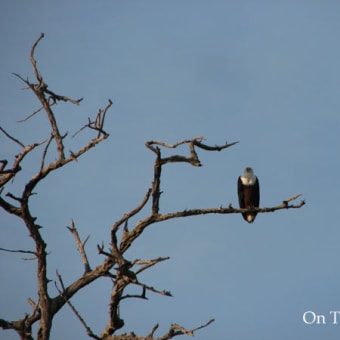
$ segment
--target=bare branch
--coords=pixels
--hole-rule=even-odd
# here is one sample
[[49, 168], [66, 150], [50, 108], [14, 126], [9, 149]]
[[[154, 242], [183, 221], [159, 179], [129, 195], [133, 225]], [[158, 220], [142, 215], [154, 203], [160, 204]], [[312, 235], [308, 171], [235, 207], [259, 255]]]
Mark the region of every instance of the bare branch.
[[160, 338], [156, 339], [159, 340], [167, 340], [180, 335], [185, 335], [194, 336], [194, 333], [198, 330], [199, 330], [208, 326], [213, 322], [216, 320], [212, 319], [207, 322], [207, 323], [200, 326], [191, 330], [188, 330], [183, 327], [183, 326], [176, 324], [172, 324], [168, 333]]
[[103, 130], [106, 114], [108, 110], [111, 107], [112, 103], [112, 102], [109, 98], [107, 106], [103, 109], [105, 110], [99, 110], [99, 111], [96, 118], [94, 126], [95, 126], [95, 128], [98, 132], [98, 137], [102, 134], [106, 134], [105, 130], [104, 132]]
[[227, 142], [221, 146], [216, 145], [214, 146], [209, 146], [200, 142], [203, 140], [205, 140], [205, 138], [201, 136], [195, 137], [190, 140], [185, 140], [178, 142], [174, 144], [169, 144], [164, 142], [158, 141], [149, 141], [144, 144], [157, 155], [158, 151], [157, 150], [158, 148], [153, 146], [156, 145], [162, 146], [168, 148], [176, 148], [181, 145], [188, 144], [190, 152], [190, 157], [176, 155], [165, 158], [162, 159], [162, 164], [172, 162], [187, 162], [195, 166], [201, 166], [201, 165], [194, 147], [196, 146], [207, 151], [219, 151], [232, 146], [240, 142], [235, 142], [228, 144]]
[[10, 172], [12, 172], [12, 170], [4, 170], [6, 166], [8, 163], [8, 162], [5, 158], [4, 160], [0, 160], [0, 164], [1, 162], [2, 164], [0, 167], [0, 174], [4, 174]]
[[127, 294], [121, 297], [121, 300], [128, 298], [138, 298], [147, 300], [148, 298], [146, 296], [146, 290], [145, 286], [141, 286], [143, 287], [142, 292], [140, 295], [134, 294]]
[[36, 61], [34, 57], [34, 53], [37, 46], [41, 39], [42, 40], [44, 37], [44, 33], [41, 33], [40, 37], [35, 41], [31, 49], [30, 56], [31, 63], [33, 67], [33, 70], [37, 80], [39, 81], [39, 83], [40, 85], [43, 81], [42, 77], [39, 72], [36, 65]]
[[8, 197], [12, 198], [12, 199], [21, 203], [22, 201], [22, 199], [18, 197], [17, 197], [11, 193], [9, 192], [5, 195]]
[[147, 284], [135, 283], [136, 284], [142, 286], [144, 290], [148, 290], [158, 294], [170, 297], [172, 297], [172, 296], [171, 292], [163, 290], [158, 290], [151, 286], [145, 285]]
[[[184, 140], [174, 144], [168, 144], [163, 142], [157, 141], [149, 141], [144, 144], [157, 155], [155, 166], [156, 168], [156, 164], [162, 165], [166, 163], [175, 162], [186, 162], [191, 164], [194, 166], [202, 166], [199, 160], [196, 152], [194, 148], [195, 141], [200, 141], [204, 139], [204, 137], [195, 137], [190, 140]], [[172, 156], [162, 159], [161, 156], [160, 149], [153, 145], [158, 145], [163, 146], [169, 148], [177, 148], [178, 146], [185, 144], [189, 144], [190, 156], [186, 156], [176, 155]]]
[[119, 220], [113, 225], [112, 229], [115, 233], [117, 231], [120, 225], [127, 221], [128, 221], [128, 219], [137, 214], [145, 205], [148, 202], [152, 189], [148, 189], [143, 199], [139, 205], [134, 209], [127, 213]]
[[30, 87], [34, 92], [37, 97], [41, 103], [44, 109], [47, 114], [53, 133], [57, 146], [59, 156], [59, 160], [64, 160], [65, 157], [64, 152], [64, 146], [62, 141], [62, 137], [59, 131], [58, 125], [57, 125], [55, 117], [48, 99], [46, 97], [45, 93], [48, 93], [47, 86], [42, 77], [37, 67], [37, 64], [34, 55], [35, 50], [37, 46], [40, 41], [44, 36], [43, 32], [38, 39], [34, 43], [31, 50], [30, 57], [31, 62], [34, 73], [39, 83], [37, 85], [29, 84]]
[[13, 72], [12, 74], [18, 78], [23, 82], [28, 85], [26, 86], [28, 87], [24, 88], [25, 90], [28, 89], [32, 89], [32, 86], [34, 85], [30, 84], [29, 80], [28, 82], [28, 78], [26, 79], [25, 79], [21, 76], [18, 74]]
[[195, 146], [196, 146], [207, 151], [220, 151], [224, 149], [232, 146], [239, 143], [240, 142], [233, 142], [228, 144], [227, 141], [224, 145], [220, 146], [217, 145], [213, 146], [209, 146], [202, 143], [197, 140], [198, 141], [194, 141]]
[[91, 270], [87, 256], [85, 250], [85, 245], [89, 237], [89, 235], [82, 244], [77, 230], [75, 227], [74, 221], [72, 219], [71, 222], [71, 227], [67, 227], [69, 231], [73, 234], [77, 247], [78, 250], [81, 256], [85, 269], [85, 273], [89, 272]]
[[288, 205], [288, 203], [294, 200], [295, 200], [301, 196], [303, 195], [301, 194], [297, 194], [295, 195], [294, 195], [283, 201], [283, 204]]
[[122, 300], [128, 298], [135, 298], [148, 299], [146, 296], [146, 290], [148, 290], [154, 293], [156, 293], [165, 296], [172, 297], [172, 296], [171, 292], [168, 291], [155, 289], [154, 287], [142, 283], [136, 282], [134, 282], [134, 284], [139, 286], [142, 287], [142, 293], [139, 295], [132, 295], [128, 294], [121, 297], [120, 300]]
[[36, 256], [36, 252], [27, 250], [15, 250], [3, 248], [0, 248], [0, 251], [2, 251], [16, 253], [32, 254]]
[[61, 296], [64, 297], [65, 301], [69, 306], [79, 320], [82, 324], [86, 330], [86, 331], [89, 336], [90, 337], [99, 340], [103, 339], [102, 338], [93, 333], [91, 329], [86, 323], [84, 319], [83, 319], [78, 311], [73, 305], [70, 301], [70, 300], [65, 297], [64, 294], [65, 288], [62, 279], [61, 275], [58, 272], [56, 273], [60, 284], [62, 288], [62, 291], [60, 290], [55, 281], [55, 286]]
[[136, 271], [136, 274], [138, 274], [151, 267], [160, 262], [162, 262], [170, 259], [170, 257], [160, 257], [155, 259], [149, 260], [138, 260], [138, 259], [132, 262], [132, 265], [136, 265], [135, 264], [139, 265], [143, 265], [143, 267], [142, 267]]
[[99, 254], [107, 256], [107, 257], [112, 259], [115, 260], [114, 256], [112, 254], [105, 251], [104, 250], [104, 246], [103, 243], [100, 247], [100, 245], [97, 245], [97, 249]]
[[47, 143], [42, 155], [41, 165], [40, 168], [40, 172], [42, 172], [44, 167], [45, 160], [47, 152], [48, 149], [51, 143], [54, 138], [54, 136], [52, 133]]
[[[200, 142], [205, 138], [199, 135], [199, 137], [195, 137], [190, 140], [185, 140], [178, 142], [174, 144], [170, 144], [159, 141], [150, 141], [145, 143], [146, 147], [148, 148], [156, 154], [156, 157], [154, 167], [154, 176], [152, 190], [153, 203], [152, 204], [152, 214], [157, 215], [159, 211], [160, 195], [161, 195], [160, 186], [160, 181], [162, 169], [162, 166], [168, 163], [186, 162], [194, 166], [200, 166], [202, 165], [199, 159], [196, 151], [195, 146], [208, 151], [219, 151], [226, 148], [236, 144], [236, 142], [230, 144], [226, 143], [225, 145], [219, 146], [209, 146]], [[162, 146], [168, 148], [177, 148], [178, 146], [184, 144], [188, 144], [190, 156], [174, 155], [166, 158], [162, 158], [160, 149], [157, 145]]]
[[247, 209], [243, 209], [233, 208], [230, 204], [227, 209], [222, 207], [216, 208], [192, 209], [184, 210], [179, 212], [163, 214], [158, 215], [155, 219], [158, 222], [174, 218], [202, 215], [209, 214], [238, 214], [243, 213], [249, 211], [254, 211], [258, 213], [266, 213], [273, 212], [278, 210], [287, 209], [292, 209], [301, 208], [305, 203], [304, 199], [299, 203], [295, 205], [294, 204], [288, 205], [287, 203], [295, 197], [299, 197], [301, 195], [294, 195], [288, 200], [283, 201], [283, 203], [273, 207], [255, 208]]
[[42, 142], [32, 144], [27, 146], [23, 149], [19, 155], [15, 156], [15, 159], [11, 170], [9, 171], [2, 171], [0, 174], [0, 187], [4, 186], [4, 185], [14, 177], [15, 177], [16, 173], [20, 171], [21, 169], [20, 163], [28, 153], [29, 153], [38, 146], [39, 146], [45, 142], [46, 141], [42, 141]]
[[0, 126], [0, 130], [10, 139], [18, 144], [23, 148], [25, 148], [25, 145], [15, 138], [13, 137], [9, 134], [1, 127]]
[[[34, 116], [34, 115], [43, 110], [43, 107], [41, 107], [35, 111], [23, 119], [17, 121], [17, 123], [20, 123], [28, 121], [28, 120]], [[22, 79], [19, 75], [15, 74], [17, 76]]]
[[57, 102], [58, 101], [70, 102], [78, 106], [83, 99], [84, 98], [77, 99], [73, 99], [66, 96], [60, 95], [57, 94], [47, 88], [47, 85], [46, 88], [45, 87], [44, 92], [50, 95], [49, 100], [49, 105], [51, 106]]
[[153, 338], [153, 336], [156, 330], [157, 330], [159, 326], [158, 322], [152, 329], [148, 335], [147, 334], [147, 338]]
[[37, 309], [37, 306], [39, 306], [39, 303], [34, 302], [32, 298], [28, 298], [27, 301], [34, 309]]
[[156, 153], [156, 158], [154, 166], [154, 177], [152, 185], [152, 214], [157, 215], [159, 211], [159, 205], [161, 193], [160, 188], [160, 183], [162, 167], [162, 162], [160, 149], [158, 147], [155, 149]]
[[0, 319], [0, 327], [4, 329], [15, 329], [13, 323], [3, 319]]
[[194, 137], [190, 140], [183, 140], [178, 142], [174, 144], [170, 144], [160, 141], [149, 141], [145, 143], [148, 148], [155, 152], [155, 147], [154, 149], [153, 145], [157, 145], [162, 146], [168, 148], [176, 148], [181, 145], [186, 144], [188, 144], [194, 141], [201, 141], [206, 139], [202, 136], [197, 136], [199, 137]]
[[30, 298], [28, 298], [28, 302], [33, 308], [32, 312], [31, 313], [30, 318], [32, 318], [32, 319], [38, 315], [39, 312], [40, 314], [39, 305], [39, 300], [37, 303], [35, 302]]
[[[77, 161], [78, 156], [79, 157], [98, 144], [104, 140], [109, 136], [107, 135], [102, 135], [101, 137], [90, 140], [89, 143], [75, 153], [71, 152], [70, 157], [61, 159], [60, 158], [56, 161], [49, 164], [46, 168], [40, 169], [39, 173], [32, 177], [32, 178], [27, 184], [23, 196], [28, 197], [31, 195], [32, 191], [37, 184], [51, 172], [73, 161]], [[1, 187], [1, 180], [0, 185]]]
[[22, 213], [22, 209], [15, 206], [9, 203], [0, 196], [0, 206], [9, 213], [12, 214], [16, 215], [20, 217], [21, 217]]
[[51, 330], [53, 315], [51, 312], [51, 299], [48, 292], [48, 286], [49, 280], [47, 277], [47, 253], [46, 249], [47, 245], [44, 240], [39, 230], [41, 227], [35, 223], [36, 218], [32, 216], [29, 209], [28, 200], [29, 196], [24, 196], [26, 189], [25, 188], [21, 204], [22, 214], [22, 218], [26, 226], [30, 233], [30, 237], [34, 240], [36, 249], [37, 265], [38, 294], [40, 306], [40, 323], [38, 329], [37, 336], [37, 340], [48, 339]]
[[102, 135], [107, 136], [108, 136], [107, 132], [103, 131], [105, 118], [108, 110], [111, 106], [112, 102], [109, 98], [107, 106], [103, 109], [105, 110], [99, 109], [99, 111], [94, 122], [90, 120], [92, 119], [88, 118], [88, 124], [85, 125], [81, 128], [75, 133], [73, 134], [72, 138], [73, 138], [78, 134], [87, 128], [92, 129], [98, 131], [97, 139], [98, 138]]

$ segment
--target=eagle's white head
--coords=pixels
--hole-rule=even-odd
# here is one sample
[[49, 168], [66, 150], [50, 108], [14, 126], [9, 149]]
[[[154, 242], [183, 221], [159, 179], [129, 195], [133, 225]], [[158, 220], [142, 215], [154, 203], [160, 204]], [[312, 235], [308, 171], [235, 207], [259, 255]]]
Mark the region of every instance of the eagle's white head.
[[254, 185], [256, 180], [256, 177], [254, 173], [252, 168], [250, 167], [246, 167], [242, 176], [241, 175], [241, 180], [243, 185]]

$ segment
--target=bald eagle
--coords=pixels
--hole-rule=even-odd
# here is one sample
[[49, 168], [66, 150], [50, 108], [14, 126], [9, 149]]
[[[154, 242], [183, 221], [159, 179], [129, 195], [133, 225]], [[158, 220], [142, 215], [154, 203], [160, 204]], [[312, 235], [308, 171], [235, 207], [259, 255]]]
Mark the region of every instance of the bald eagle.
[[[243, 174], [238, 178], [238, 193], [239, 205], [241, 209], [248, 209], [255, 208], [259, 207], [260, 196], [259, 191], [259, 183], [258, 179], [255, 175], [251, 167], [246, 167]], [[243, 218], [249, 223], [253, 223], [258, 212], [249, 211], [249, 212], [242, 213]]]

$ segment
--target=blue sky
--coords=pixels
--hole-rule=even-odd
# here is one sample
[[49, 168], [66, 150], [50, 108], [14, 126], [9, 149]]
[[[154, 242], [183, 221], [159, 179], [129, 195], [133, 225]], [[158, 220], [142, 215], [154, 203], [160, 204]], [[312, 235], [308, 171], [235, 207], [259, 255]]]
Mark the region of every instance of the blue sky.
[[[79, 108], [60, 103], [55, 111], [62, 131], [74, 132], [111, 99], [114, 103], [107, 119], [107, 130], [111, 137], [75, 163], [48, 177], [37, 189], [38, 195], [31, 199], [33, 213], [44, 227], [49, 252], [49, 278], [55, 281], [57, 269], [67, 285], [82, 274], [83, 268], [67, 226], [73, 217], [81, 236], [91, 235], [87, 248], [91, 266], [102, 262], [95, 246], [103, 241], [108, 245], [110, 226], [119, 218], [138, 204], [151, 184], [154, 156], [143, 144], [149, 140], [160, 140], [171, 143], [201, 135], [212, 145], [240, 140], [236, 146], [219, 153], [199, 152], [203, 167], [195, 168], [186, 164], [170, 165], [163, 171], [161, 211], [168, 212], [192, 208], [237, 205], [236, 182], [244, 167], [250, 165], [259, 177], [261, 186], [261, 207], [274, 206], [294, 194], [301, 193], [308, 204], [301, 209], [259, 215], [253, 225], [247, 225], [239, 215], [204, 216], [170, 221], [150, 227], [127, 254], [128, 259], [170, 256], [170, 260], [143, 273], [141, 280], [159, 289], [170, 290], [175, 297], [169, 298], [149, 294], [149, 301], [131, 300], [122, 303], [121, 310], [126, 326], [121, 331], [147, 335], [156, 322], [160, 324], [158, 336], [166, 332], [171, 323], [179, 323], [190, 329], [215, 317], [216, 322], [195, 334], [195, 339], [277, 340], [336, 339], [340, 331], [340, 325], [331, 324], [331, 318], [326, 325], [306, 325], [302, 318], [304, 312], [311, 311], [328, 316], [331, 310], [340, 310], [339, 284], [340, 232], [338, 220], [340, 101], [340, 37], [339, 3], [335, 1], [94, 1], [24, 2], [15, 0], [0, 2], [0, 38], [2, 49], [0, 60], [0, 125], [27, 144], [49, 137], [46, 118], [40, 113], [25, 124], [15, 123], [38, 108], [38, 102], [10, 72], [33, 78], [29, 58], [30, 48], [42, 31], [46, 34], [35, 52], [38, 64], [46, 82], [53, 91], [75, 98], [85, 97]], [[0, 316], [9, 319], [21, 318], [24, 312], [31, 312], [26, 298], [35, 298], [35, 261], [22, 261], [20, 255], [1, 252], [1, 273]], [[106, 326], [111, 282], [100, 280], [78, 294], [73, 301], [91, 328], [98, 333]], [[0, 210], [0, 247], [15, 249], [32, 249], [33, 245], [22, 223]], [[66, 306], [55, 319], [51, 339], [84, 339], [85, 330]], [[40, 149], [24, 162], [26, 168], [7, 190], [19, 195], [23, 184], [36, 172]], [[0, 159], [9, 159], [20, 150], [4, 136], [0, 135]], [[67, 140], [67, 149], [76, 150], [91, 134]], [[6, 331], [0, 336], [16, 340], [16, 334]], [[51, 284], [51, 295], [57, 293]]]

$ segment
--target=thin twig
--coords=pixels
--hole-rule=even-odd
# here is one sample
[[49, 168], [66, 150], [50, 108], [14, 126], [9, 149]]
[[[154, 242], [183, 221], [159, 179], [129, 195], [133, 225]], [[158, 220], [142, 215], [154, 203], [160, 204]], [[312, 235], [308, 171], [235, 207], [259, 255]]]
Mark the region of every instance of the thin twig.
[[142, 272], [160, 262], [162, 262], [170, 259], [170, 257], [158, 257], [160, 258], [149, 260], [136, 260], [132, 262], [132, 265], [136, 265], [135, 264], [139, 265], [143, 265], [141, 268], [136, 271], [136, 273], [137, 275]]
[[153, 338], [155, 332], [158, 328], [159, 326], [158, 322], [152, 329], [148, 335], [147, 334], [147, 339], [149, 338]]
[[43, 81], [43, 79], [38, 70], [36, 65], [36, 61], [34, 57], [34, 55], [35, 49], [40, 41], [41, 40], [44, 38], [44, 33], [41, 33], [40, 37], [35, 41], [31, 49], [30, 55], [31, 65], [32, 63], [34, 73], [36, 77], [39, 82], [39, 86]]
[[228, 148], [234, 145], [239, 143], [238, 141], [236, 142], [228, 143], [227, 141], [224, 145], [218, 146], [219, 145], [211, 146], [207, 145], [202, 143], [198, 141], [194, 141], [195, 146], [196, 146], [202, 149], [209, 151], [220, 151], [226, 148]]
[[20, 163], [24, 158], [30, 152], [35, 148], [40, 145], [46, 142], [42, 140], [42, 142], [29, 145], [24, 148], [19, 155], [15, 156], [15, 158], [11, 171], [6, 171], [6, 173], [2, 172], [0, 179], [0, 187], [5, 185], [10, 180], [15, 177], [16, 173], [20, 171], [21, 169]]
[[87, 128], [92, 129], [98, 131], [97, 139], [98, 138], [102, 135], [107, 136], [108, 136], [108, 133], [103, 130], [104, 126], [105, 117], [108, 110], [111, 106], [113, 104], [111, 100], [109, 98], [107, 106], [103, 109], [99, 109], [99, 112], [98, 112], [95, 120], [93, 121], [92, 122], [90, 118], [88, 118], [88, 123], [86, 124], [73, 134], [72, 137], [73, 138], [81, 132]]
[[0, 251], [2, 251], [16, 253], [32, 254], [36, 256], [36, 252], [27, 250], [15, 250], [4, 248], [0, 248]]
[[10, 139], [18, 144], [23, 148], [25, 148], [25, 145], [22, 143], [17, 139], [13, 137], [9, 134], [1, 127], [0, 126], [0, 130]]
[[35, 315], [37, 315], [39, 311], [39, 300], [37, 303], [35, 302], [30, 298], [28, 298], [28, 302], [33, 308], [33, 309], [30, 316], [31, 316], [32, 319]]
[[119, 226], [125, 222], [133, 216], [137, 214], [145, 205], [148, 202], [152, 189], [148, 189], [140, 204], [135, 208], [134, 209], [127, 213], [113, 225], [112, 229], [115, 233], [118, 230]]
[[135, 284], [140, 286], [147, 290], [152, 291], [154, 293], [155, 293], [166, 296], [171, 297], [172, 297], [172, 295], [170, 291], [160, 290], [156, 289], [153, 287], [145, 284], [139, 283], [135, 283]]
[[[43, 110], [43, 107], [41, 107], [26, 117], [22, 119], [17, 121], [17, 123], [20, 123], [25, 122], [34, 116], [34, 115]], [[16, 73], [15, 75], [19, 77]]]
[[54, 281], [55, 285], [55, 286], [59, 293], [65, 300], [65, 301], [69, 306], [79, 320], [86, 330], [87, 334], [92, 338], [99, 340], [103, 339], [102, 338], [93, 333], [91, 329], [86, 323], [78, 311], [73, 305], [70, 301], [70, 300], [65, 297], [64, 295], [65, 289], [62, 279], [61, 275], [60, 275], [57, 270], [56, 274], [58, 278], [60, 284], [62, 288], [62, 292]]
[[49, 147], [51, 143], [54, 138], [54, 136], [51, 132], [51, 135], [42, 154], [41, 166], [40, 167], [40, 172], [42, 172], [44, 167], [45, 160], [48, 148]]
[[66, 102], [70, 102], [78, 106], [83, 99], [84, 98], [77, 99], [73, 99], [66, 96], [60, 95], [57, 94], [50, 90], [46, 87], [44, 90], [45, 93], [49, 94], [51, 99], [52, 99], [52, 103], [48, 103], [50, 104], [50, 106], [55, 103], [59, 100]]

